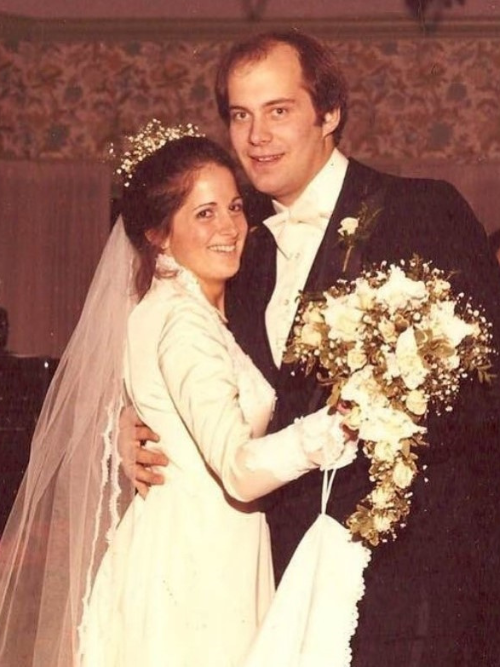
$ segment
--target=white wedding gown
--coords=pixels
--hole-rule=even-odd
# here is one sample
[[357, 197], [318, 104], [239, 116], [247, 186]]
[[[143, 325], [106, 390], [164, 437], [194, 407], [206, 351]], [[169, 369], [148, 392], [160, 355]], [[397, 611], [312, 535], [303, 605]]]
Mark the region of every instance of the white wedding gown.
[[127, 390], [141, 419], [160, 435], [160, 447], [169, 458], [164, 485], [151, 488], [145, 501], [137, 495], [119, 526], [100, 567], [80, 629], [80, 647], [83, 667], [238, 667], [268, 607], [274, 591], [268, 526], [264, 515], [250, 506], [231, 499], [210, 467], [231, 486], [231, 453], [249, 438], [264, 435], [274, 405], [274, 392], [236, 343], [216, 310], [203, 298], [195, 281], [186, 271], [175, 279], [155, 280], [151, 290], [133, 312], [130, 321], [125, 375]]
[[[259, 495], [316, 467], [305, 451], [325, 450], [332, 423], [325, 411], [311, 415], [275, 434], [263, 437], [273, 410], [274, 392], [258, 370], [237, 345], [217, 310], [206, 301], [192, 275], [183, 270], [176, 279], [154, 280], [152, 288], [130, 317], [125, 374], [127, 390], [141, 419], [160, 435], [159, 446], [169, 458], [164, 485], [151, 488], [145, 501], [137, 495], [119, 525], [97, 573], [79, 630], [81, 667], [279, 667], [347, 667], [350, 662], [349, 640], [356, 626], [356, 603], [363, 591], [362, 572], [367, 561], [366, 549], [351, 542], [347, 530], [322, 513], [301, 542], [271, 606], [274, 592], [269, 533], [265, 516], [249, 504], [231, 499]], [[336, 435], [331, 442], [338, 466], [348, 464], [355, 454]]]

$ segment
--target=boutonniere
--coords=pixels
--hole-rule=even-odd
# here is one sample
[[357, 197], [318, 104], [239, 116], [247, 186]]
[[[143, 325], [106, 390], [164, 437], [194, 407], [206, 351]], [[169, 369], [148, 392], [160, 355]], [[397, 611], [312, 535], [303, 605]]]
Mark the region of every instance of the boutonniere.
[[345, 217], [340, 223], [338, 234], [339, 234], [339, 239], [338, 243], [346, 249], [344, 260], [342, 268], [343, 273], [346, 272], [353, 249], [368, 240], [382, 208], [371, 210], [365, 201], [363, 202], [357, 217]]

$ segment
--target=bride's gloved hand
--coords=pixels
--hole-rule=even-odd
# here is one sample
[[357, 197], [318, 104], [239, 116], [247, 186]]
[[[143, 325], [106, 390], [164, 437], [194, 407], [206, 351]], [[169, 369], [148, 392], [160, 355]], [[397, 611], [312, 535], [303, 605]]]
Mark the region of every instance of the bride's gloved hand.
[[341, 412], [329, 413], [329, 409], [325, 407], [315, 413], [301, 418], [282, 430], [248, 442], [237, 450], [231, 472], [227, 478], [233, 489], [239, 489], [240, 498], [247, 500], [264, 495], [314, 469], [331, 469], [344, 466], [352, 462], [356, 455], [358, 441], [342, 423], [343, 417]]
[[319, 466], [321, 470], [330, 470], [343, 467], [351, 463], [355, 459], [358, 447], [358, 441], [357, 434], [346, 428], [343, 422], [344, 418], [342, 411], [337, 411], [330, 414], [329, 408], [325, 407], [313, 414], [300, 419], [296, 422], [301, 430], [302, 447], [307, 458]]

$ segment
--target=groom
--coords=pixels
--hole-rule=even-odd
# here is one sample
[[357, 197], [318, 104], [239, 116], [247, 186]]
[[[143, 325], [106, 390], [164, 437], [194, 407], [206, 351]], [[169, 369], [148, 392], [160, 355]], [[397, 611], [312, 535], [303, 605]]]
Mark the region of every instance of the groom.
[[[340, 278], [354, 278], [364, 265], [411, 258], [415, 253], [453, 275], [453, 287], [481, 304], [492, 323], [496, 345], [500, 348], [500, 277], [482, 228], [466, 203], [450, 184], [435, 181], [404, 179], [382, 174], [344, 156], [337, 148], [347, 117], [347, 94], [344, 80], [327, 49], [308, 36], [295, 32], [260, 35], [232, 48], [219, 66], [216, 89], [219, 113], [228, 126], [231, 142], [256, 192], [248, 200], [248, 217], [256, 226], [249, 239], [241, 271], [231, 286], [226, 310], [236, 338], [276, 388], [278, 399], [271, 429], [276, 430], [324, 404], [325, 396], [315, 383], [280, 362], [292, 322], [298, 290], [324, 290]], [[430, 448], [418, 456], [425, 471], [416, 479], [408, 524], [395, 541], [376, 547], [365, 575], [366, 593], [360, 605], [359, 625], [353, 644], [352, 667], [473, 667], [497, 664], [500, 647], [498, 626], [500, 603], [500, 532], [495, 523], [500, 500], [500, 485], [497, 480], [500, 405], [498, 384], [488, 387], [477, 384], [467, 386], [453, 414], [429, 421]], [[272, 534], [276, 573], [279, 579], [302, 535], [318, 513], [320, 500], [320, 474], [312, 473], [265, 499]], [[362, 455], [354, 464], [338, 472], [328, 512], [343, 523], [370, 489], [368, 464]], [[354, 248], [344, 273], [345, 248], [339, 242], [339, 225], [345, 218], [371, 217], [368, 238]]]

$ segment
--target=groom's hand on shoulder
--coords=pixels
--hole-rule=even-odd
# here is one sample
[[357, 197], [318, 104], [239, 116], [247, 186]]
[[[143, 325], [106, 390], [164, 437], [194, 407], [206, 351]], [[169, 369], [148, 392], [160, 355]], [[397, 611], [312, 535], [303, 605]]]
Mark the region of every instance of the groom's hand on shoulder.
[[125, 474], [132, 482], [141, 497], [145, 498], [151, 485], [160, 485], [164, 483], [164, 479], [161, 474], [152, 470], [152, 466], [168, 466], [168, 459], [162, 452], [146, 449], [143, 445], [147, 442], [158, 442], [160, 437], [140, 420], [133, 406], [128, 406], [122, 410], [119, 423], [120, 429], [118, 440], [118, 447], [122, 460], [122, 468]]

